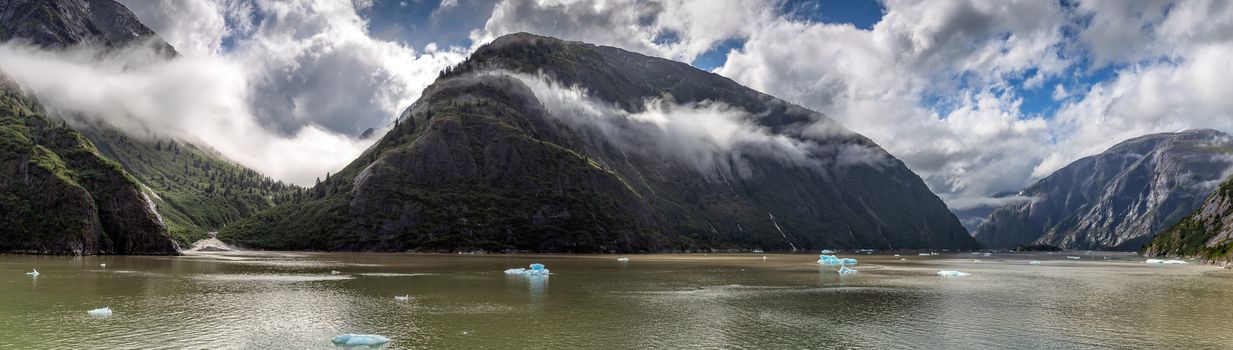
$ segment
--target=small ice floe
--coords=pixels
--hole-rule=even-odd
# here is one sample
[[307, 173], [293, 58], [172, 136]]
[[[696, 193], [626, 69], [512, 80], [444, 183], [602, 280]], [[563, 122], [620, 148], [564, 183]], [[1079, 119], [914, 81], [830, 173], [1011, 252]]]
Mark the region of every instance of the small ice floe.
[[337, 275], [342, 273], [339, 271], [333, 270], [329, 272], [331, 273], [329, 274], [333, 275]]
[[372, 346], [381, 345], [389, 342], [389, 338], [380, 335], [362, 334], [342, 334], [344, 335], [335, 336], [332, 340], [332, 342], [338, 345], [349, 346]]
[[937, 273], [939, 276], [950, 277], [961, 277], [968, 276], [971, 274], [957, 271], [940, 271]]
[[622, 257], [615, 259], [619, 262], [627, 262], [631, 260], [627, 257]]
[[827, 265], [853, 265], [857, 264], [857, 260], [850, 258], [838, 258], [833, 255], [820, 255], [817, 263]]
[[920, 253], [917, 255], [922, 256], [929, 256], [932, 254], [928, 253]]
[[505, 270], [504, 273], [508, 275], [542, 276], [549, 275], [549, 270], [545, 268], [543, 264], [538, 263], [530, 264], [529, 269], [525, 268], [514, 268]]
[[1188, 262], [1182, 260], [1176, 259], [1162, 260], [1164, 259], [1147, 259], [1145, 263], [1150, 264], [1188, 264]]
[[894, 257], [898, 257], [901, 255], [899, 254], [894, 254]]
[[93, 309], [86, 312], [91, 316], [98, 317], [110, 317], [112, 314], [112, 310], [108, 307], [104, 307], [102, 308]]
[[1079, 260], [1082, 258], [1078, 256], [1068, 256], [1065, 258], [1073, 260]]
[[1034, 265], [1040, 265], [1041, 263], [1042, 262], [1038, 261], [1032, 260], [1034, 261], [1030, 261], [1029, 264]]
[[765, 252], [761, 249], [755, 249], [751, 251], [754, 253], [761, 253]]
[[409, 301], [410, 299], [409, 295], [397, 295], [393, 298], [397, 301]]
[[901, 258], [900, 261], [905, 261], [908, 259], [904, 258]]
[[979, 259], [974, 259], [973, 262], [976, 263], [980, 263], [983, 262]]
[[991, 253], [987, 253], [987, 252], [983, 254], [983, 256], [988, 257], [992, 255]]
[[824, 249], [819, 252], [822, 254], [834, 254], [835, 252], [831, 250], [827, 249]]
[[106, 268], [106, 264], [104, 263], [102, 263], [98, 266], [100, 266], [100, 268]]
[[763, 261], [764, 260], [768, 259], [767, 256], [762, 256]]
[[939, 253], [935, 252], [930, 252], [930, 254], [928, 255], [935, 256], [940, 255]]
[[36, 277], [40, 275], [40, 274], [36, 269], [32, 269], [32, 272], [27, 272], [26, 274], [31, 276]]
[[839, 274], [844, 275], [855, 274], [859, 271], [858, 270], [849, 268], [845, 266], [841, 266], [839, 270], [838, 271]]

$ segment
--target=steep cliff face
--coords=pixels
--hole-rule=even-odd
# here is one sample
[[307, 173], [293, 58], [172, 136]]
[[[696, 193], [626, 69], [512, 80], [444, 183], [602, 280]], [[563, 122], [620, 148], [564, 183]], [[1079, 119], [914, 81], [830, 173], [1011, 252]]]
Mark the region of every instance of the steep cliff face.
[[[281, 205], [221, 231], [221, 239], [259, 248], [337, 250], [446, 250], [623, 251], [722, 248], [811, 249], [822, 247], [866, 247], [889, 248], [937, 247], [970, 248], [977, 246], [955, 218], [915, 174], [868, 139], [843, 129], [824, 116], [680, 63], [610, 48], [525, 34], [505, 36], [476, 51], [469, 60], [442, 75], [400, 119], [400, 123], [351, 165], [308, 191], [311, 198]], [[702, 109], [694, 115], [704, 121], [723, 113], [741, 116], [731, 126], [765, 134], [766, 144], [747, 142], [728, 148], [716, 146], [724, 141], [708, 139], [719, 150], [680, 154], [688, 137], [663, 136], [650, 118], [665, 123], [683, 117], [672, 109]], [[586, 94], [580, 111], [563, 109], [550, 99], [573, 93]], [[596, 109], [621, 116], [601, 124], [585, 113]], [[722, 124], [720, 119], [692, 125], [700, 129]], [[569, 87], [546, 92], [552, 84]]]
[[1147, 256], [1196, 256], [1209, 261], [1233, 261], [1233, 177], [1220, 185], [1218, 189], [1208, 197], [1202, 206], [1196, 211], [1154, 238], [1144, 251]]
[[1125, 141], [1100, 154], [1080, 159], [1021, 191], [1019, 195], [1029, 199], [1007, 205], [994, 211], [975, 231], [975, 238], [987, 247], [1008, 248], [1027, 243], [1044, 243], [1072, 249], [1105, 249], [1138, 250], [1158, 233], [1176, 223], [1199, 207], [1233, 164], [1233, 137], [1215, 130], [1191, 130], [1177, 133], [1153, 134]]
[[9, 0], [0, 3], [0, 41], [8, 41], [12, 39], [25, 40], [36, 46], [59, 48], [65, 48], [80, 44], [89, 44], [116, 47], [138, 42], [144, 45], [148, 45], [164, 55], [172, 56], [176, 55], [175, 50], [141, 22], [124, 6], [112, 0]]
[[20, 94], [6, 82], [0, 82], [0, 168], [3, 172], [0, 183], [0, 251], [51, 254], [177, 254], [177, 246], [169, 237], [159, 217], [149, 209], [148, 199], [137, 183], [115, 163], [103, 157], [84, 136], [61, 123], [51, 121], [40, 113], [35, 103]]

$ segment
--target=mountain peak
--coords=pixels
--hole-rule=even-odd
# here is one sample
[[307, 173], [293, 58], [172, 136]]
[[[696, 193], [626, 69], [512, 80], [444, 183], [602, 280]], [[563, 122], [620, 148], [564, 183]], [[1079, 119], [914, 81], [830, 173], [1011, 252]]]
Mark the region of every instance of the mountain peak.
[[26, 40], [35, 45], [52, 48], [63, 48], [83, 44], [92, 44], [107, 47], [118, 47], [144, 43], [169, 58], [178, 55], [174, 48], [167, 43], [152, 30], [140, 22], [128, 8], [113, 0], [11, 0], [0, 3], [0, 42], [15, 39]]

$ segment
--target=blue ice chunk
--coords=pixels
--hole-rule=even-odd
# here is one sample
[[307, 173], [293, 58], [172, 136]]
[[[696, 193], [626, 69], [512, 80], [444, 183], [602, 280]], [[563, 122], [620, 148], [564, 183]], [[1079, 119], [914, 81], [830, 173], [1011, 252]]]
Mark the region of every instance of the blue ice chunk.
[[530, 265], [530, 269], [522, 268], [514, 268], [505, 270], [504, 273], [508, 275], [542, 276], [550, 275], [550, 271], [546, 269], [544, 265], [539, 263], [535, 263]]
[[855, 274], [859, 271], [855, 269], [851, 269], [845, 266], [841, 266], [839, 270], [838, 269], [838, 273], [842, 275]]
[[818, 262], [819, 264], [830, 265], [853, 265], [857, 264], [857, 260], [850, 258], [838, 258], [833, 255], [820, 255]]
[[371, 346], [384, 344], [389, 342], [389, 339], [383, 336], [367, 334], [343, 334], [333, 338], [332, 342], [339, 345], [350, 346]]

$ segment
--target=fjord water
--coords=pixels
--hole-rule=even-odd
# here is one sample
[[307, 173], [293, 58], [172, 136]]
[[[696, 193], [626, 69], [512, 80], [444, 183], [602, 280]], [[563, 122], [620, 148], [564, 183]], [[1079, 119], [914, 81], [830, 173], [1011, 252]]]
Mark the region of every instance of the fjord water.
[[[834, 266], [817, 266], [816, 255], [739, 254], [633, 255], [628, 263], [607, 255], [568, 256], [276, 253], [248, 253], [173, 257], [106, 256], [102, 257], [0, 256], [0, 348], [334, 348], [329, 338], [342, 333], [374, 333], [390, 337], [388, 348], [768, 348], [1231, 348], [1233, 341], [1228, 315], [1233, 315], [1233, 272], [1204, 265], [1147, 265], [1131, 254], [1081, 254], [1082, 260], [1068, 260], [1064, 255], [999, 254], [987, 257], [963, 253], [928, 256], [848, 255], [860, 259], [859, 274], [839, 276]], [[502, 269], [543, 261], [553, 274], [546, 279], [504, 275]], [[115, 314], [107, 318], [90, 317], [85, 311], [109, 306]], [[957, 278], [937, 277], [938, 270], [960, 270], [972, 276]], [[35, 267], [41, 274], [36, 278], [24, 274]], [[410, 295], [409, 301], [396, 301], [395, 295]]]

